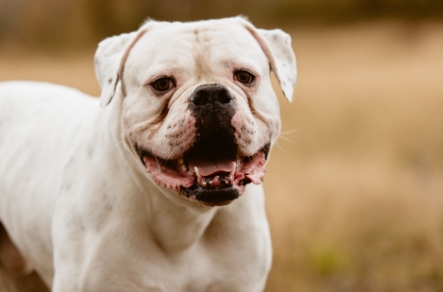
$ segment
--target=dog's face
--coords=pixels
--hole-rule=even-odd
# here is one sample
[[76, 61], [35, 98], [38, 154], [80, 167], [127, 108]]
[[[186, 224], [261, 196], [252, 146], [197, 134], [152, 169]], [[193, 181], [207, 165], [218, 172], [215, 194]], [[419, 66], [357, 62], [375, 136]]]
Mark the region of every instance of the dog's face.
[[296, 76], [295, 59], [290, 44], [290, 37], [279, 30], [273, 31], [258, 30], [242, 18], [227, 19], [187, 23], [148, 22], [136, 32], [107, 39], [101, 43], [96, 55], [96, 71], [102, 87], [102, 104], [106, 105], [118, 90], [122, 93], [122, 125], [124, 140], [140, 163], [158, 184], [190, 199], [211, 206], [228, 204], [241, 195], [248, 183], [260, 184], [264, 177], [266, 160], [270, 149], [277, 137], [280, 129], [279, 106], [271, 85], [270, 75], [271, 69], [275, 72], [285, 94], [290, 100]]

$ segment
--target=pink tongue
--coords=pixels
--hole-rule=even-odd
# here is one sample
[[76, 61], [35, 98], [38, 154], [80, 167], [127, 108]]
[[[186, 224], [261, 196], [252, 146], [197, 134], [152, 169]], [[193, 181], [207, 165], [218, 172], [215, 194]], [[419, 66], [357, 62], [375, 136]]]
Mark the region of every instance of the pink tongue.
[[233, 170], [235, 166], [235, 162], [233, 161], [209, 161], [211, 162], [203, 161], [189, 161], [188, 164], [189, 168], [193, 170], [195, 166], [197, 166], [200, 174], [203, 176], [209, 176], [214, 174], [218, 172], [225, 172], [229, 173]]

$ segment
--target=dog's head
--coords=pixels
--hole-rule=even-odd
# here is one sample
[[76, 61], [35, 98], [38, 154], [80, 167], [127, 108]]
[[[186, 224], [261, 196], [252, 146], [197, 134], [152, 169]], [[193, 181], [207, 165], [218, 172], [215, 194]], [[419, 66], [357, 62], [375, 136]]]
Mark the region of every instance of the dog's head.
[[106, 39], [100, 43], [96, 56], [96, 72], [102, 88], [101, 101], [102, 106], [108, 105], [115, 95], [121, 102], [123, 138], [140, 164], [160, 186], [177, 191], [191, 200], [211, 206], [228, 204], [241, 195], [248, 183], [260, 184], [264, 176], [267, 156], [280, 131], [279, 105], [271, 84], [270, 72], [274, 72], [287, 99], [291, 100], [296, 77], [296, 66], [290, 36], [280, 30], [265, 30], [257, 29], [245, 19], [239, 17], [224, 19], [185, 23], [148, 21], [138, 31]]

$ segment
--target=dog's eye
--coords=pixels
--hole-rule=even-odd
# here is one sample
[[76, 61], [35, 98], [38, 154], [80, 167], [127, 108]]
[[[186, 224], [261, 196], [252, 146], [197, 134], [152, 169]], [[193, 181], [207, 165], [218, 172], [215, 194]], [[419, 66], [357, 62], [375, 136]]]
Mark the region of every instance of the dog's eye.
[[173, 85], [173, 81], [171, 78], [165, 77], [163, 77], [158, 79], [152, 83], [152, 86], [155, 90], [163, 92], [169, 90]]
[[250, 73], [246, 71], [236, 71], [234, 75], [236, 80], [240, 82], [241, 83], [245, 84], [249, 84], [253, 82], [255, 78], [255, 76]]

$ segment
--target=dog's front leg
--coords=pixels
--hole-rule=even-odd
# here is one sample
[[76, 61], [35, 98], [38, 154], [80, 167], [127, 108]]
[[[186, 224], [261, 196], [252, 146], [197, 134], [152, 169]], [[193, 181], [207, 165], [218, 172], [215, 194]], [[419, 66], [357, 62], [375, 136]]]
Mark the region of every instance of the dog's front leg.
[[[133, 292], [164, 291], [155, 287], [150, 287], [150, 284], [143, 282], [146, 275], [142, 273], [141, 265], [149, 260], [143, 250], [149, 250], [158, 255], [157, 248], [148, 241], [142, 240], [143, 226], [136, 220], [137, 216], [122, 215], [126, 208], [119, 203], [112, 203], [109, 189], [102, 189], [100, 183], [95, 191], [90, 183], [90, 192], [76, 192], [64, 195], [64, 199], [59, 202], [54, 218], [52, 228], [54, 255], [54, 268], [55, 272], [52, 285], [52, 292], [118, 292], [129, 291]], [[128, 199], [128, 195], [124, 198]]]

